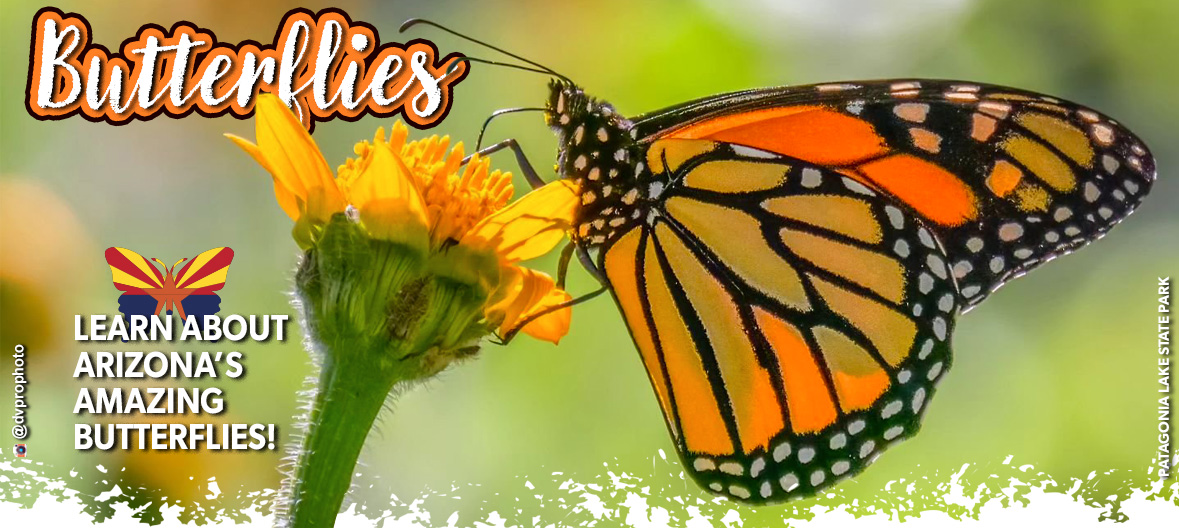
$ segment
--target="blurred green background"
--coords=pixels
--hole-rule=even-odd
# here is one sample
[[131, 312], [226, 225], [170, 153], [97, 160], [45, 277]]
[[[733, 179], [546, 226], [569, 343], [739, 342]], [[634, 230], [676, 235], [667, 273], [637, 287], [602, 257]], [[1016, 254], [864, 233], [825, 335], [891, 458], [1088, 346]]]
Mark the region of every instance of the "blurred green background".
[[[1155, 278], [1179, 271], [1179, 185], [1171, 169], [1179, 160], [1177, 3], [1148, 0], [1024, 1], [1020, 0], [644, 1], [603, 0], [590, 2], [312, 2], [299, 4], [314, 10], [331, 5], [377, 27], [383, 41], [397, 40], [396, 27], [407, 17], [429, 17], [544, 63], [632, 115], [715, 93], [763, 86], [886, 77], [954, 78], [1015, 86], [1068, 98], [1110, 114], [1143, 137], [1158, 159], [1159, 181], [1141, 210], [1104, 240], [1005, 288], [961, 320], [954, 340], [956, 359], [916, 438], [889, 451], [870, 471], [837, 488], [840, 497], [869, 499], [891, 480], [935, 472], [942, 481], [966, 462], [998, 467], [1008, 455], [1061, 481], [1115, 468], [1120, 475], [1097, 484], [1102, 497], [1143, 476], [1155, 450]], [[72, 407], [81, 383], [70, 378], [81, 346], [71, 340], [73, 315], [115, 312], [117, 295], [101, 251], [116, 244], [170, 262], [222, 245], [237, 251], [222, 302], [223, 313], [293, 313], [286, 294], [298, 252], [264, 171], [220, 135], [226, 131], [253, 138], [253, 122], [221, 118], [160, 119], [117, 127], [75, 119], [39, 123], [23, 109], [31, 19], [42, 4], [7, 0], [0, 8], [0, 220], [0, 356], [22, 342], [30, 353], [30, 460], [44, 462], [51, 476], [77, 470], [95, 494], [120, 481], [123, 490], [141, 486], [171, 500], [203, 500], [211, 476], [225, 495], [278, 487], [280, 453], [174, 455], [76, 452], [72, 447]], [[456, 509], [467, 522], [490, 511], [559, 523], [568, 511], [522, 507], [517, 497], [565, 493], [559, 482], [611, 482], [610, 473], [639, 477], [657, 490], [647, 500], [676, 514], [687, 506], [669, 497], [710, 498], [679, 477], [672, 446], [637, 355], [613, 304], [604, 298], [576, 308], [572, 330], [558, 348], [522, 337], [508, 347], [486, 346], [481, 356], [402, 396], [373, 432], [361, 460], [355, 495], [375, 514], [438, 492], [463, 498], [438, 505], [433, 522], [441, 523]], [[97, 42], [113, 48], [144, 23], [196, 22], [226, 42], [270, 41], [288, 4], [281, 2], [93, 2], [55, 3], [88, 18]], [[297, 338], [284, 343], [244, 345], [248, 376], [223, 383], [230, 405], [223, 421], [276, 423], [288, 434], [304, 378], [313, 372]], [[483, 118], [498, 108], [539, 105], [546, 93], [542, 76], [476, 65], [455, 91], [453, 111], [436, 131], [472, 143]], [[535, 113], [501, 118], [489, 130], [489, 140], [517, 137], [538, 168], [550, 167], [556, 142]], [[385, 119], [319, 123], [314, 137], [334, 168]], [[441, 49], [492, 58], [486, 51], [421, 27], [415, 35], [433, 39]], [[11, 409], [11, 378], [0, 375], [3, 408]], [[570, 282], [574, 292], [591, 290], [591, 278], [580, 272]], [[511, 156], [496, 158], [495, 166], [516, 172]], [[753, 515], [773, 517], [781, 511], [766, 507]]]

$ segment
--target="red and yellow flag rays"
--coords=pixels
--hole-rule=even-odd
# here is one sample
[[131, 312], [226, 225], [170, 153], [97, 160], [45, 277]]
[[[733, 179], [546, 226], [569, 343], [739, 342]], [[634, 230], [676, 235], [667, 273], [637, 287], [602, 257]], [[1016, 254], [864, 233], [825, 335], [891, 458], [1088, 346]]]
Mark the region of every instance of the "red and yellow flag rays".
[[224, 286], [227, 276], [229, 266], [234, 256], [234, 251], [226, 246], [205, 251], [187, 263], [180, 271], [175, 273], [176, 288], [195, 290], [191, 294], [204, 294], [219, 290]]
[[114, 285], [121, 291], [142, 293], [143, 289], [163, 287], [165, 276], [148, 259], [131, 250], [115, 247], [106, 249], [105, 256], [111, 269]]

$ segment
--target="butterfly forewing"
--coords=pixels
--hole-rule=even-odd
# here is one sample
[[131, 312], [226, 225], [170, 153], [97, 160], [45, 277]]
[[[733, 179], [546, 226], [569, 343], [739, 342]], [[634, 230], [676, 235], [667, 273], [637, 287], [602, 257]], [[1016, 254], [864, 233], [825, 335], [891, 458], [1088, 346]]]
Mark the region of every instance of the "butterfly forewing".
[[670, 139], [653, 142], [650, 171], [671, 181], [661, 200], [641, 225], [617, 236], [602, 254], [602, 265], [642, 357], [673, 436], [692, 476], [709, 489], [745, 501], [772, 502], [809, 494], [860, 471], [887, 446], [915, 433], [935, 383], [950, 365], [948, 341], [958, 307], [955, 286], [941, 247], [925, 223], [888, 197], [848, 177], [816, 165], [759, 150], [712, 141]]
[[1071, 251], [1101, 236], [1138, 205], [1154, 181], [1154, 160], [1140, 140], [1116, 122], [1088, 108], [1043, 95], [1008, 88], [949, 81], [897, 80], [843, 83], [753, 91], [710, 97], [635, 120], [636, 135], [649, 142], [668, 138], [720, 140], [802, 159], [850, 176], [894, 198], [902, 207], [925, 220], [943, 244], [959, 284], [960, 300], [968, 307], [978, 303], [997, 287], [1044, 262]]

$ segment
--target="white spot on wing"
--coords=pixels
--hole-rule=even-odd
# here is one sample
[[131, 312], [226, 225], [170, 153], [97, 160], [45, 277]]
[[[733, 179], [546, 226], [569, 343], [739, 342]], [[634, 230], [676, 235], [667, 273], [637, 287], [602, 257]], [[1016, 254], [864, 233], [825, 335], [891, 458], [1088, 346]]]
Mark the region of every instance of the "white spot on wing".
[[845, 83], [835, 83], [833, 84], [824, 84], [816, 86], [816, 89], [821, 92], [844, 91], [854, 89], [859, 87], [853, 84]]
[[858, 419], [851, 423], [848, 427], [848, 432], [853, 435], [855, 435], [863, 431], [866, 426], [866, 422], [862, 419]]
[[773, 457], [776, 463], [782, 461], [791, 454], [791, 445], [787, 442], [783, 442], [774, 449], [773, 453]]
[[747, 499], [751, 497], [750, 491], [746, 488], [739, 485], [734, 484], [729, 486], [729, 491], [732, 495], [742, 499]]
[[850, 463], [842, 460], [837, 462], [832, 465], [832, 473], [837, 476], [841, 475], [847, 472], [850, 468]]
[[802, 169], [802, 175], [801, 182], [804, 187], [811, 188], [818, 187], [822, 182], [822, 175], [820, 171], [813, 168], [808, 167]]
[[814, 448], [808, 447], [804, 447], [799, 450], [798, 454], [798, 458], [801, 463], [805, 464], [810, 462], [814, 457], [816, 453]]
[[736, 476], [740, 476], [744, 474], [744, 469], [741, 465], [736, 462], [725, 462], [719, 465], [719, 470], [723, 473]]
[[870, 196], [875, 196], [876, 193], [862, 184], [852, 179], [843, 176], [842, 181], [845, 187], [854, 192]]
[[918, 413], [923, 406], [926, 394], [924, 387], [922, 387], [915, 391], [912, 401], [911, 406], [913, 413]]
[[772, 152], [736, 144], [732, 144], [731, 147], [736, 154], [740, 156], [747, 157], [765, 159], [775, 159], [780, 157], [780, 156]]
[[750, 476], [756, 478], [764, 470], [765, 466], [765, 459], [760, 457], [751, 464], [750, 471]]
[[866, 440], [861, 446], [859, 453], [861, 459], [867, 458], [875, 449], [875, 442], [872, 440]]
[[886, 205], [884, 208], [885, 212], [889, 219], [890, 223], [894, 228], [899, 229], [903, 228], [904, 220], [902, 212], [897, 208], [891, 205]]
[[779, 479], [779, 483], [783, 490], [788, 492], [792, 491], [798, 487], [799, 483], [798, 479], [796, 475], [791, 473], [784, 476]]
[[902, 258], [906, 258], [910, 253], [910, 248], [908, 243], [904, 240], [898, 239], [894, 244], [893, 250], [896, 254]]
[[931, 234], [928, 230], [923, 227], [919, 229], [918, 236], [922, 244], [926, 247], [930, 249], [936, 249], [936, 245], [933, 238]]
[[918, 284], [920, 292], [924, 294], [928, 294], [932, 289], [934, 285], [933, 277], [926, 273], [922, 272], [919, 276]]
[[648, 196], [651, 200], [658, 199], [661, 195], [664, 190], [664, 183], [661, 181], [654, 181], [649, 185]]
[[922, 360], [926, 359], [932, 351], [934, 346], [934, 342], [930, 339], [926, 339], [921, 348], [917, 357]]

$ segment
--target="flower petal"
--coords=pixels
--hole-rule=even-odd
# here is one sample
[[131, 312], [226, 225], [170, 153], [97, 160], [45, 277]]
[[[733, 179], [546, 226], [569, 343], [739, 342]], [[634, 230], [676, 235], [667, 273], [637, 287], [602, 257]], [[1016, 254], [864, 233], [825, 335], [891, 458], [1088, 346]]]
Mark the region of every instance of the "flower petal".
[[509, 330], [521, 313], [525, 311], [532, 300], [532, 292], [535, 288], [535, 277], [530, 277], [531, 269], [515, 266], [501, 266], [499, 284], [489, 297], [485, 310], [485, 315], [488, 320], [498, 327], [501, 332]]
[[366, 165], [350, 185], [348, 198], [353, 206], [359, 210], [361, 220], [369, 234], [376, 238], [409, 244], [424, 253], [429, 249], [429, 222], [424, 201], [412, 178], [410, 171], [386, 143], [376, 143]]
[[256, 145], [241, 137], [236, 135], [227, 133], [223, 135], [229, 139], [242, 149], [248, 154], [268, 172], [272, 174], [272, 178], [274, 182], [276, 199], [283, 210], [292, 220], [297, 222], [300, 214], [298, 202], [296, 197], [278, 178], [273, 176], [273, 171], [270, 167], [261, 151]]
[[256, 136], [259, 150], [266, 160], [266, 165], [273, 176], [298, 197], [307, 200], [310, 189], [323, 188], [322, 210], [309, 211], [315, 218], [326, 220], [331, 214], [344, 210], [344, 200], [337, 187], [330, 169], [314, 141], [287, 106], [274, 94], [261, 94], [258, 99], [255, 110]]
[[[523, 327], [522, 331], [530, 336], [557, 344], [568, 333], [571, 322], [572, 311], [571, 307], [565, 307], [550, 312], [535, 319]], [[530, 316], [543, 310], [550, 309], [562, 303], [570, 302], [573, 298], [568, 292], [554, 287], [539, 302], [535, 304], [525, 313], [524, 317]]]
[[416, 185], [411, 172], [387, 143], [380, 142], [375, 144], [367, 164], [350, 184], [348, 199], [350, 203], [362, 212], [381, 207], [397, 209], [420, 221], [422, 225], [429, 226], [424, 199]]
[[559, 243], [572, 224], [574, 213], [578, 204], [577, 187], [572, 181], [559, 180], [532, 191], [513, 203], [480, 221], [463, 238], [461, 243], [494, 247], [507, 264], [542, 256]]
[[[555, 281], [548, 275], [539, 271], [517, 266], [505, 266], [502, 271], [500, 288], [490, 297], [496, 301], [484, 311], [488, 320], [498, 324], [500, 334], [507, 333], [516, 327], [523, 319], [572, 298], [567, 293], [555, 287]], [[568, 332], [571, 316], [571, 310], [567, 308], [544, 315], [529, 323], [523, 328], [524, 332], [534, 337], [556, 343]]]

